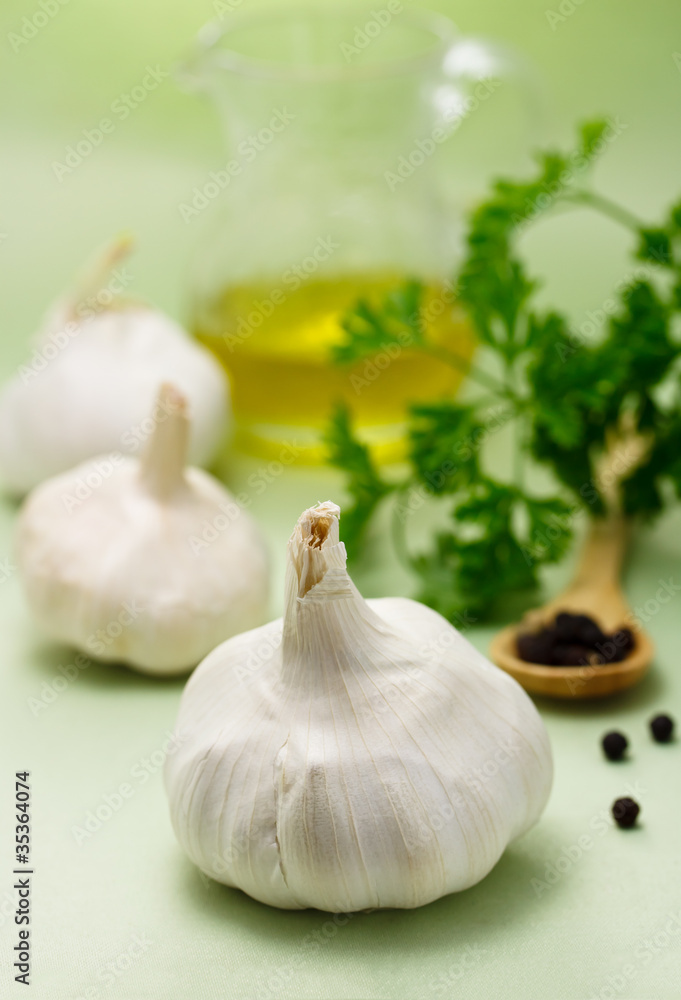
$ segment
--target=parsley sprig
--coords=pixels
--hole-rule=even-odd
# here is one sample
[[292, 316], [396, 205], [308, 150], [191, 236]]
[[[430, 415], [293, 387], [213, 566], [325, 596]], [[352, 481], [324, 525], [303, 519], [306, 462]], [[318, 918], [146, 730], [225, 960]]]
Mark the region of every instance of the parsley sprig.
[[[499, 180], [471, 215], [463, 262], [456, 279], [460, 302], [465, 307], [478, 337], [476, 364], [430, 341], [421, 318], [425, 289], [418, 281], [409, 281], [391, 291], [379, 305], [360, 300], [343, 320], [344, 340], [333, 350], [336, 363], [351, 365], [399, 342], [432, 355], [465, 372], [469, 386], [479, 387], [469, 402], [446, 398], [410, 407], [408, 472], [398, 480], [386, 478], [354, 431], [348, 410], [337, 409], [326, 435], [331, 463], [346, 472], [351, 504], [340, 525], [351, 556], [355, 554], [377, 505], [392, 495], [394, 534], [397, 550], [420, 579], [420, 598], [452, 619], [464, 610], [482, 617], [493, 613], [500, 598], [536, 588], [541, 567], [561, 559], [571, 543], [574, 515], [584, 510], [597, 517], [616, 501], [631, 517], [649, 518], [660, 512], [673, 495], [681, 496], [681, 342], [671, 331], [681, 312], [681, 203], [673, 207], [660, 226], [647, 226], [622, 207], [584, 186], [584, 174], [603, 142], [605, 122], [585, 123], [572, 153], [547, 152], [538, 157], [537, 174], [527, 182]], [[589, 206], [626, 226], [633, 233], [635, 258], [647, 262], [652, 276], [620, 287], [604, 336], [595, 343], [580, 341], [561, 312], [536, 308], [539, 281], [529, 274], [516, 246], [521, 232], [557, 204]], [[448, 527], [435, 533], [429, 551], [412, 554], [407, 536], [412, 495], [424, 496], [448, 502]], [[516, 456], [511, 482], [492, 476], [485, 467], [483, 442], [491, 420], [513, 426]], [[524, 468], [527, 458], [550, 469], [558, 490], [552, 495], [536, 495], [525, 483]], [[635, 440], [639, 445], [617, 470], [617, 497], [603, 470], [604, 456], [613, 457], [620, 443]]]

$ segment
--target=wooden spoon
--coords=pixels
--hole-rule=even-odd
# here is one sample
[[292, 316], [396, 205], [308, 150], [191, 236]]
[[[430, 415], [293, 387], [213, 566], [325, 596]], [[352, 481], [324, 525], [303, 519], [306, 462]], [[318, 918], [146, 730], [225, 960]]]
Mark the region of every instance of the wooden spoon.
[[[591, 525], [573, 581], [563, 593], [543, 607], [529, 612], [520, 624], [508, 626], [498, 633], [491, 644], [490, 656], [497, 665], [509, 673], [529, 692], [563, 698], [591, 698], [605, 696], [630, 686], [640, 680], [650, 666], [654, 652], [652, 640], [634, 618], [620, 586], [620, 573], [628, 537], [628, 525], [621, 516], [613, 515]], [[635, 646], [623, 661], [601, 666], [581, 666], [557, 667], [530, 663], [518, 657], [516, 642], [518, 634], [552, 623], [559, 611], [589, 614], [609, 635], [626, 625], [634, 632]]]

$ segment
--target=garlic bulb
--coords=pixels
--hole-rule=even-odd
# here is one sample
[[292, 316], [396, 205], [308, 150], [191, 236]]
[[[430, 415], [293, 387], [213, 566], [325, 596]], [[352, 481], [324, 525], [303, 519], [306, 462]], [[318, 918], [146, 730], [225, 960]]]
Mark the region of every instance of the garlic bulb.
[[[45, 479], [96, 455], [111, 451], [134, 453], [142, 449], [147, 433], [147, 421], [159, 384], [172, 381], [187, 397], [192, 409], [192, 432], [189, 455], [191, 461], [202, 466], [211, 460], [225, 432], [228, 412], [228, 385], [219, 364], [208, 351], [191, 340], [179, 325], [159, 311], [113, 294], [105, 283], [105, 276], [128, 250], [128, 241], [115, 244], [77, 292], [53, 309], [43, 327], [31, 359], [22, 365], [0, 394], [0, 475], [4, 489], [20, 496]], [[124, 287], [123, 279], [112, 285], [118, 290]]]
[[185, 400], [172, 386], [164, 385], [158, 397], [156, 426], [143, 459], [104, 455], [42, 484], [27, 498], [18, 520], [15, 557], [31, 612], [48, 635], [102, 660], [122, 661], [146, 673], [169, 674], [189, 670], [222, 640], [267, 619], [268, 564], [260, 534], [252, 518], [216, 480], [200, 469], [184, 467], [189, 427]]
[[533, 704], [515, 680], [494, 666], [437, 612], [408, 599], [363, 600], [347, 573], [345, 547], [338, 539], [339, 507], [328, 502], [303, 512], [289, 543], [284, 619], [230, 639], [212, 652], [190, 678], [182, 699], [177, 726], [183, 742], [166, 763], [165, 779], [175, 831], [186, 852], [205, 873], [266, 903], [292, 909], [311, 907], [337, 912], [382, 907], [415, 907], [475, 884], [491, 870], [508, 843], [536, 823], [547, 801], [553, 776], [548, 734]]

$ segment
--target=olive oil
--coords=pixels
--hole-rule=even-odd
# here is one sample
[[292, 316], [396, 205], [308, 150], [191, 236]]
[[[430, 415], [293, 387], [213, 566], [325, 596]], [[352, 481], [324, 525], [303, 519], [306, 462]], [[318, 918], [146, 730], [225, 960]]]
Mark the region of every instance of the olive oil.
[[[343, 401], [350, 407], [358, 428], [379, 460], [394, 460], [404, 454], [403, 431], [407, 404], [453, 394], [462, 376], [448, 364], [398, 341], [377, 356], [347, 367], [335, 366], [330, 359], [330, 349], [345, 337], [340, 324], [344, 314], [360, 297], [378, 305], [384, 295], [400, 283], [396, 275], [361, 275], [322, 279], [287, 273], [277, 288], [263, 283], [226, 288], [214, 301], [205, 304], [195, 323], [195, 334], [219, 357], [230, 377], [238, 445], [253, 453], [274, 458], [285, 444], [295, 442], [307, 462], [323, 461], [324, 453], [320, 435], [336, 402]], [[454, 304], [453, 288], [446, 282], [429, 285], [420, 317], [428, 339], [434, 344], [468, 358], [473, 350], [472, 331]]]

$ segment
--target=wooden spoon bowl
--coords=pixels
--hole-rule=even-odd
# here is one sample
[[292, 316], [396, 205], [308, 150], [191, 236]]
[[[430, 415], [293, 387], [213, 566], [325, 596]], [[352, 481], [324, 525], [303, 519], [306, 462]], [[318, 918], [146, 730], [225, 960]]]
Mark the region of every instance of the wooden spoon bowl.
[[[586, 699], [606, 696], [629, 687], [639, 681], [650, 667], [654, 653], [652, 640], [636, 621], [621, 589], [619, 577], [628, 534], [626, 523], [620, 518], [612, 517], [591, 525], [574, 581], [562, 594], [541, 608], [528, 613], [521, 623], [506, 627], [495, 636], [490, 648], [490, 656], [496, 664], [514, 677], [528, 692], [562, 698]], [[519, 658], [517, 651], [517, 635], [552, 623], [559, 611], [587, 614], [597, 622], [605, 633], [611, 634], [626, 626], [633, 632], [635, 641], [634, 649], [620, 662], [602, 665], [557, 667], [531, 663]]]

